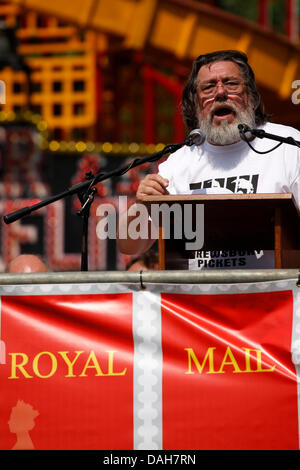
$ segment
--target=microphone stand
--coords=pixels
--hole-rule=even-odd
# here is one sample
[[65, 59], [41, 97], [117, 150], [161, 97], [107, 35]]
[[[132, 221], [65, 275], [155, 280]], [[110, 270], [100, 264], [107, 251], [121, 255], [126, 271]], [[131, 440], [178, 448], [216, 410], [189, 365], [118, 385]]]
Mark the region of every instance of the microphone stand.
[[295, 140], [293, 137], [283, 137], [276, 135], [268, 133], [261, 129], [251, 128], [246, 125], [242, 124], [243, 125], [238, 125], [240, 132], [243, 135], [244, 139], [242, 139], [247, 141], [247, 139], [245, 135], [246, 132], [250, 132], [253, 136], [260, 138], [267, 138], [281, 143], [285, 143], [299, 147], [300, 147], [300, 141]]
[[59, 200], [75, 194], [77, 195], [82, 205], [81, 209], [77, 211], [77, 215], [81, 216], [83, 220], [82, 235], [81, 258], [81, 271], [88, 271], [88, 223], [91, 205], [94, 199], [95, 194], [97, 190], [95, 186], [100, 182], [113, 177], [121, 176], [130, 170], [130, 169], [145, 163], [158, 161], [160, 159], [166, 154], [175, 152], [188, 142], [186, 142], [167, 145], [164, 149], [153, 154], [142, 158], [137, 158], [127, 165], [108, 172], [100, 172], [95, 175], [91, 172], [87, 172], [85, 181], [75, 185], [56, 195], [50, 197], [33, 205], [22, 208], [4, 216], [3, 218], [5, 223], [9, 224], [29, 215], [34, 211], [38, 210], [43, 207], [53, 203]]

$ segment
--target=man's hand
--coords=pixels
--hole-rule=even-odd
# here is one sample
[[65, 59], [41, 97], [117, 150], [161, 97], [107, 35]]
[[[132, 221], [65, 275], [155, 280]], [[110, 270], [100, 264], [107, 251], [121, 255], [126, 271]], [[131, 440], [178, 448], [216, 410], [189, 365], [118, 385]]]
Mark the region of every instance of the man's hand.
[[149, 174], [142, 180], [138, 188], [136, 195], [137, 202], [142, 196], [149, 195], [164, 195], [169, 194], [166, 189], [169, 183], [167, 179], [157, 174]]
[[[149, 236], [145, 239], [141, 238], [135, 239], [131, 239], [129, 236], [125, 239], [119, 238], [119, 230], [117, 236], [117, 246], [122, 253], [131, 254], [136, 254], [143, 253], [151, 247], [155, 241], [151, 236], [153, 231], [151, 225], [153, 223], [148, 216], [143, 223], [148, 225], [148, 232]], [[136, 203], [138, 204], [140, 198], [146, 195], [164, 195], [169, 194], [166, 189], [169, 183], [168, 180], [157, 174], [149, 174], [140, 182], [136, 195]], [[134, 217], [128, 216], [128, 212], [119, 215], [119, 227], [125, 227], [126, 233], [128, 233], [128, 228], [129, 224]]]

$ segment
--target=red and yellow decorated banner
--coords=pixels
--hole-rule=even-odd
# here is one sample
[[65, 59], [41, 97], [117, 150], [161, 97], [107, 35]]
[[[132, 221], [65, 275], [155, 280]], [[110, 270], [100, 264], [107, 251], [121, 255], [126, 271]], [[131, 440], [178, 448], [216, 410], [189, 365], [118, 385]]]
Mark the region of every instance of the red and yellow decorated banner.
[[125, 285], [42, 285], [1, 287], [0, 436], [1, 449], [71, 450], [116, 449], [190, 449], [299, 449], [298, 364], [300, 360], [299, 293], [294, 281], [272, 283], [219, 286], [211, 285], [151, 285], [146, 290], [132, 289]]
[[246, 448], [263, 449], [298, 448], [297, 384], [290, 351], [291, 342], [293, 301], [291, 291], [280, 292], [192, 296], [188, 294], [162, 294], [162, 331], [164, 358], [163, 364], [164, 448], [198, 449], [200, 444], [203, 449], [242, 449]]
[[8, 449], [106, 449], [133, 449], [133, 353], [132, 330], [132, 293], [127, 294], [77, 295], [3, 296], [1, 301], [2, 334], [5, 339], [6, 351], [6, 364], [1, 365], [1, 449]]

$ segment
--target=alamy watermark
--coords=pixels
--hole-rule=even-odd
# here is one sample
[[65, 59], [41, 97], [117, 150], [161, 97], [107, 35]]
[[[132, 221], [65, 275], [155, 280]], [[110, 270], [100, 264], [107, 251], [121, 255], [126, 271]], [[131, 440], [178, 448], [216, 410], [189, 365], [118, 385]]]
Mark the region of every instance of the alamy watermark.
[[300, 80], [295, 80], [294, 82], [293, 80], [292, 87], [293, 89], [297, 89], [292, 93], [291, 101], [292, 99], [292, 103], [296, 105], [300, 103]]
[[[204, 243], [204, 204], [180, 203], [169, 204], [165, 203], [159, 204], [151, 204], [149, 212], [144, 204], [137, 203], [131, 206], [127, 209], [127, 196], [120, 196], [118, 199], [118, 208], [111, 204], [100, 204], [97, 209], [96, 214], [100, 219], [96, 227], [96, 233], [98, 238], [102, 240], [107, 239], [116, 239], [118, 231], [118, 239], [125, 239], [129, 238], [133, 240], [153, 238], [154, 239], [158, 238], [159, 226], [163, 228], [162, 233], [162, 238], [166, 239], [185, 240], [185, 250], [198, 250], [202, 248]], [[123, 214], [121, 224], [119, 214]]]
[[6, 85], [4, 81], [2, 80], [0, 80], [0, 104], [6, 104]]

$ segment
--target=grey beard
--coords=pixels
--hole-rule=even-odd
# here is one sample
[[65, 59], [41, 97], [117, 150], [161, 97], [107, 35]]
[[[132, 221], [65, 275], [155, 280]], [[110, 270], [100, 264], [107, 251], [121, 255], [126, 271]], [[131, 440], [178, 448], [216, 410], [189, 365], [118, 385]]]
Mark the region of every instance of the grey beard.
[[236, 116], [235, 123], [229, 124], [227, 119], [221, 121], [220, 125], [218, 127], [214, 127], [211, 125], [210, 116], [205, 120], [199, 121], [199, 126], [200, 130], [204, 133], [208, 142], [215, 145], [227, 145], [235, 143], [241, 140], [238, 127], [237, 127], [239, 123], [245, 124], [252, 128], [255, 126], [255, 115], [251, 108], [251, 110], [239, 111], [236, 112]]

